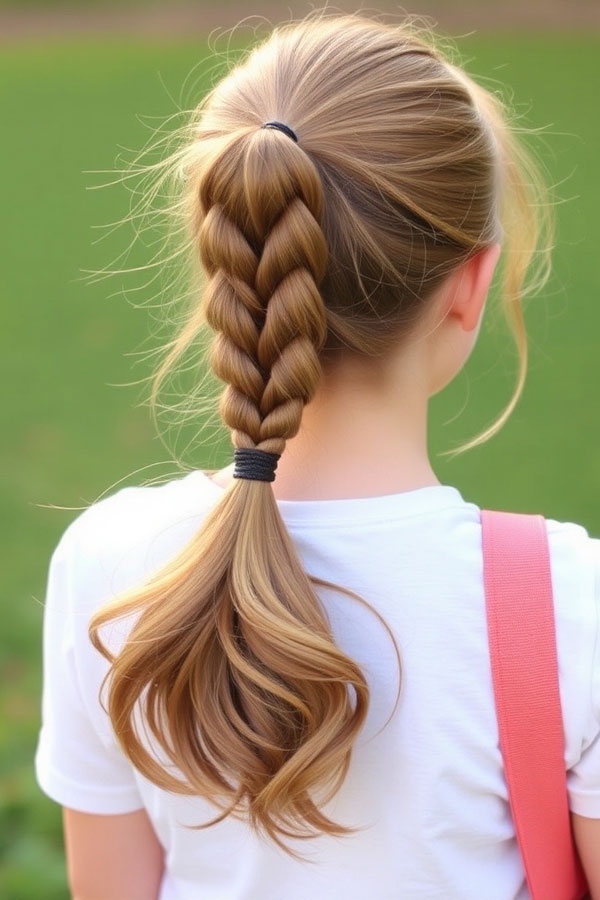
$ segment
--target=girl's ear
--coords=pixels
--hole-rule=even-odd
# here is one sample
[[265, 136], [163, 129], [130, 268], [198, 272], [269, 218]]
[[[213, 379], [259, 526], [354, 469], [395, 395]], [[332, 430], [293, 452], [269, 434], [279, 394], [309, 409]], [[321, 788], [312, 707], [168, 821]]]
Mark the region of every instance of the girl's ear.
[[471, 257], [459, 266], [456, 271], [451, 274], [452, 284], [449, 292], [448, 307], [448, 315], [457, 317], [460, 321], [461, 327], [466, 331], [470, 331], [478, 326], [497, 262], [503, 245], [497, 242], [488, 246]]

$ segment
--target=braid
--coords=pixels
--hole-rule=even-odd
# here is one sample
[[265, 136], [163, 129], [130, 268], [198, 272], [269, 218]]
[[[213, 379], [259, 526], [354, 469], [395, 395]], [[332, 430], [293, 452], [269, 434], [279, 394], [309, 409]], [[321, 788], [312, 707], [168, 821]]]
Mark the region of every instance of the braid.
[[304, 159], [302, 175], [311, 182], [308, 190], [292, 196], [280, 189], [281, 202], [278, 208], [273, 204], [261, 227], [245, 235], [243, 224], [235, 221], [224, 202], [210, 196], [211, 169], [207, 175], [200, 194], [207, 211], [199, 232], [199, 246], [202, 262], [211, 277], [204, 296], [204, 316], [216, 334], [211, 347], [210, 362], [215, 374], [227, 384], [218, 406], [222, 419], [231, 430], [234, 447], [254, 447], [280, 455], [287, 440], [298, 433], [304, 405], [314, 396], [322, 373], [318, 354], [327, 337], [326, 310], [319, 289], [327, 263], [327, 244], [318, 220], [322, 209], [322, 191], [318, 174], [301, 149], [292, 148], [293, 153]]

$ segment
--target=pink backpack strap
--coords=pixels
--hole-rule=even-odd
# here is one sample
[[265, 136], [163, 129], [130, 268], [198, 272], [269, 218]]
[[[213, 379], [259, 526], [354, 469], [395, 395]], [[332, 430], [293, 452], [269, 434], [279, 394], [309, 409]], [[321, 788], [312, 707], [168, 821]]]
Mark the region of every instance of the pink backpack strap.
[[567, 795], [563, 722], [561, 710], [550, 560], [545, 520], [543, 516], [482, 509], [481, 514], [484, 582], [489, 645], [499, 738], [512, 814], [529, 890], [534, 900], [580, 900], [589, 890], [572, 837]]

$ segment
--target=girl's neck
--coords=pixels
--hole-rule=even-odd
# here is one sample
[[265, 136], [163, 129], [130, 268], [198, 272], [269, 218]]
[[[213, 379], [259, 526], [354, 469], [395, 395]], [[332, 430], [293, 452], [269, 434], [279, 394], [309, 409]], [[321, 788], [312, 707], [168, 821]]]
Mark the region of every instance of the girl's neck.
[[[374, 378], [370, 381], [347, 367], [324, 379], [315, 397], [305, 407], [298, 435], [288, 441], [278, 464], [273, 489], [276, 500], [318, 500], [365, 497], [398, 493], [440, 483], [429, 461], [427, 447], [428, 390], [424, 379], [417, 377], [403, 377]], [[232, 477], [232, 464], [214, 476], [216, 482], [225, 486]]]

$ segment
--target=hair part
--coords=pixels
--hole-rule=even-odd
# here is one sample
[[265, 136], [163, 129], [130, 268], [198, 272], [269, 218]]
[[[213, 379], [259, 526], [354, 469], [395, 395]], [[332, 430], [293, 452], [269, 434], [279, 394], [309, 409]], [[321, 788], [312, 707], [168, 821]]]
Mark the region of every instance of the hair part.
[[[541, 170], [521, 140], [507, 104], [468, 76], [413, 17], [391, 25], [356, 14], [327, 16], [317, 9], [302, 20], [279, 26], [211, 89], [180, 132], [180, 146], [151, 171], [158, 183], [174, 176], [179, 192], [169, 212], [186, 227], [182, 247], [199, 261], [205, 282], [200, 301], [194, 301], [156, 372], [152, 392], [153, 404], [165, 379], [208, 328], [213, 338], [206, 357], [213, 373], [224, 385], [218, 409], [234, 445], [280, 453], [300, 428], [303, 409], [318, 388], [323, 368], [347, 354], [373, 358], [384, 356], [409, 337], [428, 309], [428, 301], [454, 267], [493, 242], [503, 240], [503, 308], [518, 348], [520, 364], [515, 394], [497, 422], [455, 454], [490, 439], [508, 418], [524, 387], [528, 349], [521, 305], [524, 294], [542, 287], [549, 275], [553, 225]], [[306, 573], [284, 524], [269, 482], [234, 479], [181, 552], [144, 584], [113, 599], [94, 614], [89, 627], [90, 641], [111, 663], [108, 711], [124, 753], [146, 777], [167, 791], [207, 796], [224, 813], [199, 829], [231, 816], [242, 816], [294, 857], [299, 855], [280, 839], [349, 834], [359, 829], [331, 821], [310, 794], [325, 785], [332, 797], [342, 784], [369, 707], [369, 686], [360, 666], [337, 646], [317, 587], [330, 586], [369, 606], [389, 631], [401, 666], [396, 638], [377, 611], [354, 592]], [[151, 733], [185, 777], [175, 779], [144, 747], [134, 728], [134, 708], [140, 699]], [[98, 636], [101, 625], [132, 612], [139, 614], [121, 651], [113, 655]], [[299, 143], [279, 131], [260, 127], [273, 118], [291, 125]]]

